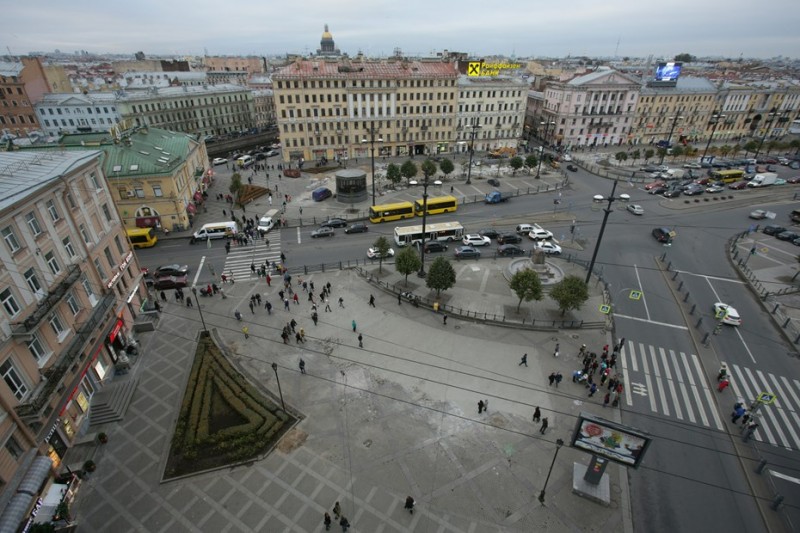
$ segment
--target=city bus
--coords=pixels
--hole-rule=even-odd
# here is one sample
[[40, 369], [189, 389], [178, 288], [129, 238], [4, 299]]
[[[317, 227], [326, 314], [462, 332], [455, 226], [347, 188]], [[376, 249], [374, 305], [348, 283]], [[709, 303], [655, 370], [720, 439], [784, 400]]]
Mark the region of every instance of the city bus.
[[[427, 199], [427, 214], [431, 215], [456, 211], [458, 203], [456, 197], [447, 195], [447, 196], [432, 197]], [[423, 204], [425, 203], [423, 199], [418, 199], [415, 203], [415, 211], [417, 216], [423, 216]]]
[[[425, 241], [427, 242], [435, 240], [444, 242], [461, 240], [464, 233], [464, 227], [458, 222], [445, 222], [441, 223], [426, 224], [425, 231]], [[413, 225], [415, 226], [397, 227], [394, 228], [394, 238], [397, 245], [401, 246], [421, 244], [423, 234], [421, 225]]]
[[729, 170], [716, 170], [712, 171], [709, 175], [712, 180], [717, 180], [727, 184], [736, 182], [745, 179], [745, 171], [740, 169], [731, 169]]
[[398, 202], [389, 204], [377, 205], [370, 207], [369, 212], [369, 220], [373, 223], [398, 220], [408, 218], [413, 218], [414, 214], [414, 205], [410, 202], [407, 201], [403, 202]]
[[133, 248], [146, 248], [154, 246], [158, 241], [154, 228], [136, 228], [126, 230], [128, 238]]

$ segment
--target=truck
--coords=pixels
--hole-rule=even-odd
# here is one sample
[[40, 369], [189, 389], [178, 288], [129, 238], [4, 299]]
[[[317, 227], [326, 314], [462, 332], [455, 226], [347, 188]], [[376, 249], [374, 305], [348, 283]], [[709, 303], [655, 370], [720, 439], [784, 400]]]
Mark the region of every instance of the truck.
[[495, 190], [488, 193], [485, 197], [485, 204], [495, 204], [505, 202], [509, 200], [513, 196], [513, 192], [503, 192]]
[[767, 173], [756, 174], [750, 181], [747, 186], [752, 188], [759, 187], [763, 187], [775, 184], [776, 180], [778, 179], [778, 175], [774, 173], [767, 172]]
[[664, 173], [669, 177], [666, 179], [682, 179], [686, 176], [686, 171], [683, 169], [669, 169]]

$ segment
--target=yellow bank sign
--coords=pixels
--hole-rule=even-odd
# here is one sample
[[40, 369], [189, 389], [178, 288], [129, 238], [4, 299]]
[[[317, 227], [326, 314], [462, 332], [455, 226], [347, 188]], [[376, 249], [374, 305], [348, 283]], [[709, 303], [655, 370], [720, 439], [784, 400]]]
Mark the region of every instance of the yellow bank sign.
[[475, 62], [469, 62], [467, 72], [468, 76], [496, 76], [500, 75], [501, 71], [508, 70], [512, 70], [521, 68], [521, 64], [513, 63], [497, 63]]

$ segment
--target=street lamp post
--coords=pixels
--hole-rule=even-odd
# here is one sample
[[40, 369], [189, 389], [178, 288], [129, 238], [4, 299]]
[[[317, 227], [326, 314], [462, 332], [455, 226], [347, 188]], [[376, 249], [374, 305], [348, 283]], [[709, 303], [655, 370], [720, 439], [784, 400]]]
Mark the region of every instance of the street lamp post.
[[374, 121], [370, 121], [370, 127], [367, 131], [369, 138], [365, 137], [361, 139], [362, 144], [370, 143], [371, 147], [371, 160], [372, 182], [372, 205], [375, 206], [376, 204], [375, 165], [375, 156], [374, 151], [376, 142], [383, 143], [383, 138], [379, 136], [376, 139], [376, 130], [374, 125]]
[[283, 411], [286, 412], [286, 410], [281, 388], [278, 373], [278, 364], [273, 362], [271, 366], [275, 374], [278, 387], [279, 391], [279, 394]]
[[659, 165], [662, 165], [666, 155], [666, 151], [670, 144], [672, 136], [678, 120], [684, 118], [679, 114], [683, 111], [680, 109], [674, 118], [668, 135], [667, 142], [667, 148], [664, 148], [664, 152], [662, 154], [660, 158]]
[[778, 113], [776, 107], [773, 107], [770, 113], [767, 115], [768, 119], [765, 123], [765, 130], [759, 143], [758, 149], [756, 151], [753, 157], [757, 159], [767, 135], [774, 122], [775, 118], [782, 116], [785, 112]]
[[[426, 274], [424, 266], [425, 256], [426, 225], [427, 205], [427, 197], [428, 199], [427, 189], [429, 185], [429, 181], [426, 175], [421, 184], [423, 187], [423, 206], [422, 229], [422, 241], [420, 249], [421, 265], [418, 275], [420, 278], [424, 278]], [[409, 184], [414, 186], [419, 183], [415, 180], [409, 182]]]
[[611, 194], [608, 198], [608, 206], [604, 210], [604, 216], [596, 243], [586, 277], [585, 282], [588, 286], [593, 270], [593, 269], [605, 229], [608, 217], [612, 211], [611, 206], [613, 202], [617, 199], [614, 195], [617, 186], [618, 180], [614, 180], [613, 184]]
[[710, 135], [702, 157], [701, 162], [705, 161], [706, 156], [713, 138], [713, 136], [717, 128], [720, 121], [725, 119], [726, 117], [725, 115], [721, 115], [718, 110], [711, 118], [712, 130]]
[[543, 137], [542, 138], [541, 151], [539, 155], [539, 159], [537, 169], [537, 173], [535, 179], [540, 179], [540, 174], [541, 166], [544, 154], [544, 147], [547, 141], [547, 135], [550, 125], [554, 126], [557, 124], [553, 121], [548, 122], [540, 122], [539, 124], [544, 127]]
[[557, 439], [556, 444], [556, 448], [544, 486], [538, 498], [540, 503], [544, 504], [545, 500], [545, 496], [546, 488], [556, 460], [558, 453], [560, 449], [564, 443], [563, 439]]
[[192, 292], [194, 296], [197, 307], [200, 315], [201, 321], [203, 325], [203, 333], [207, 333], [207, 328], [205, 323], [200, 303], [197, 297], [197, 291], [196, 287], [192, 287]]
[[471, 184], [471, 171], [473, 159], [474, 149], [474, 141], [476, 133], [476, 130], [481, 128], [479, 123], [479, 119], [472, 119], [470, 140], [469, 149], [470, 156], [469, 159], [468, 168], [467, 179], [465, 184]]

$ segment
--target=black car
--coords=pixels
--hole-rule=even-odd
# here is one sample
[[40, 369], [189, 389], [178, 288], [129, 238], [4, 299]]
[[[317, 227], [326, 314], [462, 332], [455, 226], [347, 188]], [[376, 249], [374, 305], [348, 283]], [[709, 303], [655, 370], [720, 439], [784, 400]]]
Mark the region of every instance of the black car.
[[660, 170], [658, 166], [652, 165], [646, 165], [648, 166], [641, 167], [640, 170], [641, 171], [649, 173], [655, 172], [659, 172]]
[[498, 255], [503, 256], [512, 256], [523, 255], [527, 252], [520, 247], [514, 244], [505, 244], [498, 247], [497, 251]]
[[495, 178], [489, 178], [487, 181], [488, 184], [494, 187], [499, 187], [500, 185], [500, 181]]
[[661, 227], [659, 228], [653, 228], [652, 232], [653, 237], [659, 242], [669, 244], [672, 242], [672, 238], [670, 234], [670, 230], [667, 228]]
[[571, 163], [567, 165], [567, 170], [571, 171], [572, 172], [576, 172], [578, 171], [578, 167], [574, 164], [571, 164]]
[[329, 226], [321, 226], [311, 232], [311, 238], [330, 237], [334, 236], [335, 233], [333, 228]]
[[517, 244], [522, 242], [522, 238], [515, 233], [505, 233], [498, 235], [497, 240], [498, 244], [504, 245], [507, 244]]
[[766, 225], [762, 230], [765, 235], [771, 235], [775, 236], [788, 230], [782, 226], [774, 225]]
[[260, 161], [266, 159], [266, 155], [264, 153], [260, 152], [259, 152], [254, 155], [254, 158], [256, 161]]
[[648, 191], [650, 195], [651, 194], [654, 195], [659, 194], [663, 194], [670, 190], [668, 187], [664, 186], [656, 186]]
[[665, 192], [664, 192], [663, 196], [666, 198], [672, 198], [679, 197], [681, 194], [681, 190], [676, 188], [677, 189], [670, 189]]
[[443, 252], [447, 250], [447, 246], [442, 243], [438, 241], [431, 241], [425, 243], [425, 253], [430, 253]]
[[782, 232], [775, 235], [777, 239], [787, 241], [793, 241], [796, 239], [800, 238], [800, 234], [794, 232], [789, 230]]
[[320, 224], [320, 228], [321, 227], [342, 228], [347, 226], [347, 221], [343, 219], [339, 218], [332, 218]]
[[369, 228], [365, 223], [354, 223], [345, 229], [345, 234], [358, 233], [367, 232]]
[[485, 237], [489, 237], [491, 239], [496, 239], [500, 234], [498, 231], [492, 228], [484, 228], [480, 230], [479, 229], [478, 234]]
[[692, 186], [688, 186], [684, 189], [683, 194], [687, 196], [689, 196], [700, 195], [704, 193], [704, 189], [700, 186], [696, 185]]

